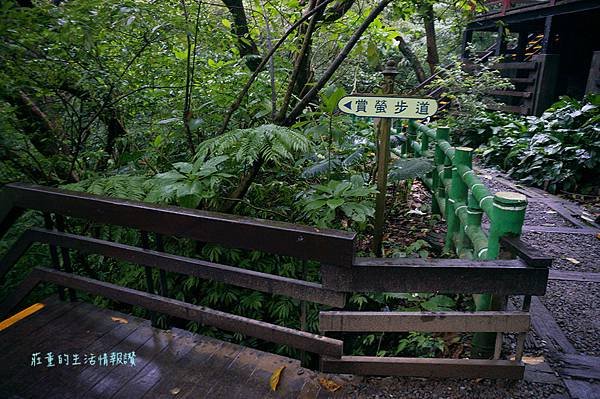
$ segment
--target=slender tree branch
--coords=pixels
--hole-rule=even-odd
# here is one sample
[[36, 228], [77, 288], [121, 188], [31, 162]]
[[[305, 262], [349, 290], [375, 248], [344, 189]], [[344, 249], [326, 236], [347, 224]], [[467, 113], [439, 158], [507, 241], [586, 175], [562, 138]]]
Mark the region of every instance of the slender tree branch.
[[[303, 16], [290, 27], [262, 60], [238, 95], [236, 99], [227, 111], [223, 124], [218, 134], [222, 134], [226, 131], [233, 114], [240, 106], [245, 96], [265, 65], [292, 32], [305, 21], [321, 9], [334, 0], [325, 0], [310, 12]], [[390, 0], [385, 0], [389, 2]]]
[[[279, 113], [275, 119], [279, 121], [284, 119], [287, 112], [290, 100], [294, 91], [297, 79], [304, 62], [304, 58], [308, 56], [312, 42], [312, 35], [315, 29], [318, 20], [324, 10], [318, 13], [312, 18], [304, 35], [302, 46], [298, 54], [296, 55], [294, 69], [290, 78], [289, 84]], [[309, 12], [317, 6], [317, 0], [311, 0], [308, 9]]]
[[347, 57], [362, 35], [370, 25], [377, 17], [393, 0], [382, 0], [371, 12], [351, 37], [346, 45], [330, 65], [323, 75], [300, 101], [296, 105], [289, 114], [284, 123], [286, 125], [291, 125], [309, 103], [327, 82]]

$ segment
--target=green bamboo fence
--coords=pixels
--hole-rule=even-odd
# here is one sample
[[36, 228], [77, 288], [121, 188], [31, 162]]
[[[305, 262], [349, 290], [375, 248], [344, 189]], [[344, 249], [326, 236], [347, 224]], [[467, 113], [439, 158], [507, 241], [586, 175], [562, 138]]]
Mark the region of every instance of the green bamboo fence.
[[[524, 195], [512, 192], [498, 192], [493, 195], [481, 181], [472, 168], [472, 149], [467, 147], [453, 147], [450, 142], [450, 129], [446, 127], [431, 128], [411, 120], [408, 125], [404, 153], [408, 156], [413, 155], [432, 158], [435, 166], [434, 170], [422, 180], [432, 193], [432, 211], [441, 215], [447, 222], [447, 233], [445, 239], [445, 250], [455, 252], [459, 258], [481, 260], [499, 259], [500, 251], [500, 239], [505, 236], [519, 236], [522, 231], [527, 204], [527, 200]], [[494, 349], [495, 334], [484, 333], [473, 336], [473, 348], [475, 355], [487, 357]], [[502, 306], [505, 298], [497, 298], [483, 293], [474, 295], [476, 310], [489, 310]], [[487, 232], [482, 229], [482, 219], [484, 214], [488, 217], [490, 226]]]

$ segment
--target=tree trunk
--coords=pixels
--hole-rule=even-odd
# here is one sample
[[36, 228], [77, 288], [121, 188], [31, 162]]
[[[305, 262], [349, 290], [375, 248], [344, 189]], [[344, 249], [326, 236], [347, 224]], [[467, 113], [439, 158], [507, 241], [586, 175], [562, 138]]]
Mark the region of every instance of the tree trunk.
[[406, 59], [408, 60], [412, 67], [416, 75], [417, 79], [419, 83], [423, 82], [426, 78], [425, 72], [421, 63], [410, 47], [405, 41], [402, 36], [395, 37], [399, 42], [398, 48]]
[[231, 193], [229, 197], [231, 199], [225, 201], [221, 210], [223, 212], [230, 213], [233, 209], [239, 200], [243, 198], [250, 187], [252, 183], [260, 171], [261, 168], [264, 163], [263, 159], [259, 157], [252, 165], [247, 173], [243, 175], [238, 185], [235, 190]]
[[427, 62], [428, 62], [431, 74], [434, 74], [436, 68], [439, 63], [439, 59], [436, 41], [435, 24], [435, 17], [433, 9], [433, 5], [429, 4], [425, 7], [424, 15], [423, 13], [424, 26], [426, 34], [427, 48]]
[[240, 53], [240, 57], [244, 57], [251, 56], [246, 59], [246, 63], [250, 70], [255, 71], [258, 67], [261, 60], [259, 51], [256, 44], [252, 39], [249, 33], [248, 23], [243, 3], [243, 0], [222, 0], [230, 12], [233, 18], [233, 32], [236, 36], [238, 40], [238, 49]]
[[326, 70], [323, 75], [311, 88], [292, 110], [285, 120], [284, 125], [288, 126], [292, 125], [305, 108], [313, 99], [329, 80], [337, 70], [341, 64], [347, 57], [365, 31], [370, 25], [393, 0], [382, 0], [376, 7], [372, 9], [370, 13], [367, 17], [353, 34], [346, 45], [329, 66]]

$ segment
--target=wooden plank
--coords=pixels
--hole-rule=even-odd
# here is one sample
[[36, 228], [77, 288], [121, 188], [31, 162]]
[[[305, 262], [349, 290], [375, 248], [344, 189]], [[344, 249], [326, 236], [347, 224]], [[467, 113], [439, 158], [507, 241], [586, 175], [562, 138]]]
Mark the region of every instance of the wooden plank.
[[343, 311], [322, 311], [319, 315], [319, 329], [323, 332], [331, 331], [350, 332], [409, 332], [414, 331], [431, 332], [529, 332], [529, 315], [523, 312], [513, 311], [450, 312], [365, 312]]
[[150, 250], [108, 241], [64, 233], [34, 228], [27, 235], [32, 241], [45, 243], [73, 249], [87, 253], [101, 255], [145, 266], [154, 267], [167, 271], [223, 282], [229, 284], [273, 294], [283, 295], [298, 299], [327, 305], [335, 307], [343, 307], [345, 303], [345, 293], [324, 289], [321, 284], [269, 274], [251, 270]]
[[228, 343], [211, 338], [203, 336], [200, 342], [185, 356], [172, 366], [180, 372], [173, 376], [171, 380], [163, 379], [148, 392], [148, 396], [153, 397], [172, 397], [170, 390], [178, 387], [180, 391], [177, 395], [178, 399], [184, 397], [203, 381], [211, 378], [217, 371], [209, 365], [214, 364], [214, 359], [220, 355], [221, 351], [226, 351], [225, 347], [229, 345]]
[[545, 341], [551, 351], [556, 352], [561, 352], [569, 354], [575, 354], [577, 351], [564, 334], [550, 313], [537, 297], [532, 297], [530, 310], [532, 326], [540, 338]]
[[508, 77], [508, 79], [515, 83], [521, 83], [530, 84], [535, 82], [535, 77], [520, 78], [512, 77]]
[[203, 378], [199, 381], [190, 389], [180, 395], [178, 393], [178, 399], [183, 398], [209, 398], [212, 397], [206, 393], [213, 387], [214, 387], [215, 383], [223, 380], [227, 381], [227, 378], [223, 378], [224, 370], [231, 365], [244, 349], [243, 347], [236, 345], [229, 345], [226, 343], [219, 351], [216, 355], [211, 358], [209, 362], [205, 363], [205, 368], [208, 369], [204, 374]]
[[518, 97], [521, 98], [530, 98], [532, 94], [531, 92], [525, 91], [500, 90], [491, 90], [486, 93], [497, 96], [501, 96]]
[[600, 283], [600, 273], [584, 272], [577, 272], [557, 270], [550, 270], [549, 277], [550, 280], [576, 281], [581, 282], [587, 282]]
[[586, 381], [570, 379], [564, 379], [564, 384], [568, 390], [569, 394], [572, 399], [600, 399], [600, 383], [594, 383]]
[[501, 238], [502, 245], [507, 247], [510, 250], [515, 252], [520, 258], [524, 260], [527, 265], [533, 267], [549, 268], [552, 264], [552, 258], [544, 255], [541, 251], [527, 244], [519, 237], [510, 237], [506, 236]]
[[557, 359], [560, 363], [560, 374], [563, 376], [568, 376], [574, 378], [600, 380], [600, 357], [596, 357], [577, 354], [557, 354]]
[[538, 67], [536, 62], [508, 62], [506, 63], [497, 63], [492, 65], [491, 68], [501, 70], [509, 70], [513, 69], [522, 70], [534, 70]]
[[81, 304], [81, 302], [61, 302], [56, 294], [42, 301], [46, 307], [21, 323], [18, 323], [0, 333], [0, 353], [4, 353], [6, 349], [14, 347], [24, 340], [33, 335], [38, 335], [38, 331], [42, 330], [47, 326], [63, 316], [63, 315]]
[[169, 344], [173, 339], [173, 335], [168, 332], [155, 329], [150, 327], [138, 329], [135, 333], [128, 336], [119, 346], [119, 350], [123, 352], [129, 352], [134, 351], [136, 354], [136, 367], [114, 367], [110, 368], [108, 373], [103, 374], [101, 379], [92, 386], [86, 391], [80, 392], [80, 397], [91, 398], [106, 398], [111, 397], [129, 381]]
[[177, 333], [173, 333], [169, 345], [165, 346], [162, 351], [143, 367], [137, 369], [138, 373], [132, 378], [115, 393], [111, 398], [122, 398], [126, 399], [133, 398], [141, 398], [156, 384], [157, 384], [164, 375], [168, 375], [169, 371], [176, 362], [192, 350], [198, 342], [201, 337], [186, 331], [181, 330]]
[[97, 222], [135, 228], [146, 231], [168, 235], [186, 237], [203, 242], [215, 243], [237, 248], [257, 250], [344, 266], [349, 266], [354, 256], [354, 245], [355, 233], [329, 229], [323, 229], [280, 222], [243, 217], [234, 215], [168, 206], [161, 206], [142, 202], [104, 197], [89, 194], [22, 183], [13, 183], [5, 186], [5, 190], [14, 197], [14, 207], [39, 210], [45, 212], [53, 212], [66, 216], [78, 217]]
[[321, 265], [322, 284], [325, 288], [349, 292], [434, 292], [457, 293], [491, 293], [505, 295], [545, 295], [548, 272], [546, 268], [529, 268], [520, 260], [474, 262], [450, 259], [390, 259], [378, 261], [362, 261], [359, 257], [351, 269], [327, 265]]
[[[80, 396], [82, 392], [86, 392], [105, 377], [113, 368], [107, 367], [88, 366], [81, 369], [74, 370], [68, 369], [66, 373], [62, 373], [57, 380], [61, 383], [56, 383], [48, 389], [45, 399], [74, 399]], [[105, 335], [92, 344], [89, 349], [89, 353], [109, 353], [114, 351], [125, 352], [130, 352], [131, 350], [125, 351], [123, 343], [131, 336], [137, 334], [143, 329], [150, 329], [150, 324], [148, 320], [143, 322], [132, 320], [132, 315], [119, 314], [120, 317], [128, 319], [129, 323], [120, 325], [109, 333]]]
[[524, 376], [524, 380], [530, 382], [546, 384], [551, 384], [561, 386], [563, 383], [546, 361], [536, 364], [526, 364]]
[[345, 356], [340, 359], [323, 358], [321, 362], [322, 371], [332, 373], [342, 373], [362, 375], [372, 375], [389, 376], [394, 375], [433, 378], [494, 378], [521, 379], [524, 375], [524, 364], [506, 360], [453, 359], [409, 358], [350, 356]]
[[44, 394], [45, 396], [53, 386], [63, 386], [73, 380], [73, 375], [77, 373], [79, 367], [84, 367], [84, 358], [85, 354], [94, 353], [102, 353], [106, 351], [106, 347], [94, 344], [98, 341], [117, 330], [121, 330], [123, 325], [111, 319], [112, 311], [95, 307], [90, 305], [88, 312], [84, 317], [75, 318], [74, 323], [66, 330], [70, 333], [62, 333], [60, 338], [51, 340], [44, 345], [45, 349], [43, 352], [50, 351], [57, 353], [79, 353], [81, 365], [72, 367], [58, 366], [53, 369], [48, 370], [42, 378], [36, 377], [28, 389], [20, 392], [26, 397], [34, 396], [39, 390], [40, 385], [46, 387]]
[[588, 228], [577, 228], [557, 226], [528, 226], [526, 225], [522, 227], [522, 232], [532, 232], [551, 233], [562, 234], [585, 235], [594, 235], [598, 233], [598, 229]]
[[[109, 319], [99, 320], [95, 318], [98, 309], [88, 303], [82, 303], [81, 305], [64, 314], [61, 318], [48, 325], [37, 334], [30, 337], [4, 354], [12, 363], [21, 366], [12, 370], [9, 378], [2, 378], [0, 385], [0, 392], [17, 393], [23, 397], [32, 397], [39, 393], [40, 386], [48, 386], [48, 381], [53, 380], [56, 375], [61, 372], [62, 366], [47, 367], [45, 362], [36, 367], [30, 367], [32, 353], [40, 352], [43, 359], [47, 352], [53, 352], [55, 356], [59, 353], [80, 353], [80, 361], [83, 366], [83, 354], [89, 344], [118, 326], [115, 322]], [[56, 356], [53, 362], [58, 363]]]
[[45, 268], [35, 268], [42, 280], [97, 295], [120, 302], [143, 307], [150, 310], [187, 320], [194, 321], [228, 331], [237, 332], [271, 342], [282, 344], [315, 353], [339, 357], [342, 353], [343, 342], [341, 341], [256, 320], [215, 310], [200, 306], [193, 305], [180, 301], [95, 280]]

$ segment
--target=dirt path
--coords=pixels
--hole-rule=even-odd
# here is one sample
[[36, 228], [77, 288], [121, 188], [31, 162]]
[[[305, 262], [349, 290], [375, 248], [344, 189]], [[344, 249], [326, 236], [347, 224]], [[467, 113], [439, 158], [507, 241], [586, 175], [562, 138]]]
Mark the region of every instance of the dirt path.
[[[547, 294], [532, 301], [532, 329], [527, 340], [524, 360], [527, 364], [525, 379], [517, 382], [485, 380], [439, 380], [395, 377], [355, 379], [350, 390], [345, 390], [345, 394], [353, 397], [406, 398], [577, 398], [600, 398], [600, 235], [600, 226], [588, 222], [589, 216], [580, 205], [537, 189], [520, 186], [495, 171], [482, 169], [477, 172], [492, 192], [505, 191], [517, 191], [527, 196], [529, 202], [522, 239], [555, 259], [551, 268]], [[507, 353], [514, 352], [514, 339], [508, 334], [503, 345]], [[513, 304], [517, 305], [521, 298], [513, 298]]]

